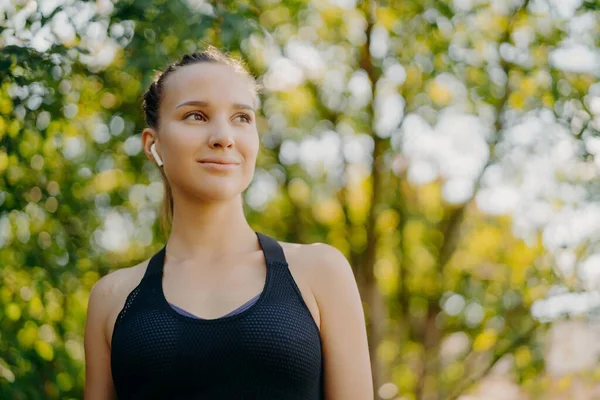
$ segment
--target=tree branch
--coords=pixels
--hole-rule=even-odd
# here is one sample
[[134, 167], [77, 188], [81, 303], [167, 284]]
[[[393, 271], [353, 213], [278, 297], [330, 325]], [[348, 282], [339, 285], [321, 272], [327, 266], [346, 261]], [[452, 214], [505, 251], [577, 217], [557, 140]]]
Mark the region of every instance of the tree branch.
[[532, 337], [535, 332], [541, 325], [534, 323], [533, 325], [507, 345], [502, 350], [495, 353], [489, 365], [485, 368], [473, 374], [460, 384], [457, 387], [447, 398], [446, 400], [455, 400], [459, 397], [474, 384], [478, 382], [488, 374], [502, 357], [512, 352], [517, 348], [528, 341]]
[[[507, 77], [503, 96], [496, 106], [496, 116], [494, 124], [496, 135], [490, 142], [488, 146], [490, 156], [475, 181], [473, 193], [470, 199], [451, 211], [448, 218], [442, 221], [443, 226], [444, 238], [439, 250], [439, 254], [437, 262], [437, 272], [439, 276], [439, 282], [444, 282], [444, 272], [448, 263], [457, 249], [460, 239], [460, 232], [468, 206], [474, 201], [474, 196], [480, 187], [483, 176], [487, 168], [494, 160], [495, 147], [499, 140], [500, 133], [503, 127], [502, 115], [511, 94], [509, 80], [510, 64], [501, 58], [501, 66]], [[429, 299], [422, 337], [424, 348], [423, 365], [418, 378], [416, 396], [418, 400], [426, 393], [425, 380], [431, 371], [438, 371], [439, 361], [434, 355], [434, 349], [438, 348], [441, 336], [436, 325], [431, 323], [430, 318], [439, 311], [439, 304], [438, 299]], [[521, 6], [514, 10], [506, 30], [500, 39], [500, 43], [509, 41], [514, 28], [515, 17], [529, 6], [529, 0], [525, 0]], [[429, 360], [433, 360], [430, 364]]]
[[374, 142], [372, 174], [372, 187], [367, 215], [366, 228], [367, 243], [362, 264], [360, 270], [361, 274], [360, 279], [364, 285], [370, 313], [370, 320], [367, 326], [369, 341], [370, 356], [372, 363], [374, 393], [377, 397], [377, 391], [384, 378], [384, 368], [377, 354], [377, 350], [383, 338], [383, 325], [385, 321], [385, 311], [382, 296], [379, 292], [373, 270], [376, 258], [377, 236], [375, 228], [376, 221], [379, 214], [379, 207], [381, 200], [383, 170], [380, 165], [383, 161], [386, 144], [382, 138], [378, 137], [374, 131], [374, 107], [373, 102], [375, 98], [377, 82], [381, 74], [375, 67], [370, 50], [370, 46], [372, 38], [372, 30], [376, 22], [377, 0], [366, 0], [360, 5], [367, 20], [367, 26], [365, 32], [367, 40], [361, 49], [359, 65], [367, 74], [371, 84], [372, 100], [367, 107], [367, 111], [370, 118], [370, 135]]

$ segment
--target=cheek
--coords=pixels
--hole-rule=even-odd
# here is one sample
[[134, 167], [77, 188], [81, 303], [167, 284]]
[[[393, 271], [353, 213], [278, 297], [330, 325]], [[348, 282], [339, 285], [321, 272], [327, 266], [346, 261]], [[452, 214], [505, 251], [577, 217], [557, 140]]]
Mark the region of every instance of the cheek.
[[244, 169], [244, 174], [247, 178], [251, 179], [253, 177], [255, 170], [256, 162], [259, 150], [259, 144], [258, 140], [254, 140], [254, 141], [247, 143], [244, 153], [244, 158], [245, 162]]
[[250, 147], [252, 150], [253, 155], [254, 153], [254, 157], [255, 159], [259, 151], [260, 145], [260, 140], [257, 132], [255, 132], [250, 143]]
[[257, 157], [259, 149], [259, 140], [255, 132], [254, 135], [250, 137], [246, 137], [241, 140], [237, 141], [238, 148], [247, 162], [250, 161], [255, 161]]
[[178, 160], [182, 158], [180, 156], [186, 156], [194, 147], [194, 143], [192, 135], [190, 135], [183, 129], [178, 129], [172, 124], [167, 124], [161, 131], [161, 141], [165, 150], [169, 155], [174, 163], [178, 163]]
[[180, 150], [194, 150], [194, 146], [202, 145], [203, 135], [203, 130], [188, 124], [173, 122], [167, 128], [167, 132], [165, 133], [165, 137], [169, 145]]

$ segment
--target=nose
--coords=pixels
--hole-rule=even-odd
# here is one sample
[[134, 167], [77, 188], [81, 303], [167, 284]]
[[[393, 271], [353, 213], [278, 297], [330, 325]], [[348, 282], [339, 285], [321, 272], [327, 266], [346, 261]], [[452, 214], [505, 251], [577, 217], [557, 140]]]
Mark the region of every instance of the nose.
[[233, 129], [225, 122], [215, 123], [211, 130], [211, 134], [209, 140], [209, 147], [214, 148], [220, 147], [225, 148], [233, 147], [234, 143]]

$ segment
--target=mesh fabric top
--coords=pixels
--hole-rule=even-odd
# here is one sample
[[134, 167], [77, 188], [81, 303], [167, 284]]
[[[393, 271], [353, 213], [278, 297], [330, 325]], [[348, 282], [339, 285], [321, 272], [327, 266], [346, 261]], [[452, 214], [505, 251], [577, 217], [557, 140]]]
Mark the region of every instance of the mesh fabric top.
[[162, 277], [166, 246], [153, 256], [141, 281], [129, 294], [114, 326], [111, 349], [111, 371], [118, 399], [211, 399], [311, 400], [324, 399], [323, 386], [323, 360], [319, 330], [289, 270], [282, 248], [276, 240], [256, 231], [266, 262], [266, 281], [262, 292], [254, 304], [239, 313], [215, 319], [200, 319], [181, 314], [170, 306], [162, 289]]

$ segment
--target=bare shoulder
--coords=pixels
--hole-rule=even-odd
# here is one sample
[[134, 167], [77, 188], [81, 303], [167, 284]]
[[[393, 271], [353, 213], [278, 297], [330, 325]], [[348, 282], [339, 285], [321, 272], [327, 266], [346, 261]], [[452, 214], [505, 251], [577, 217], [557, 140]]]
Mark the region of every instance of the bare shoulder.
[[[322, 341], [325, 369], [325, 397], [339, 399], [373, 399], [372, 375], [364, 311], [359, 291], [352, 267], [343, 253], [335, 247], [324, 243], [315, 243], [307, 245], [290, 245], [290, 260], [297, 264], [296, 268], [309, 281], [311, 294], [315, 301], [319, 317], [319, 330]], [[288, 244], [282, 244], [285, 250]]]
[[318, 256], [323, 254], [332, 253], [338, 253], [343, 256], [343, 254], [340, 250], [333, 246], [325, 243], [319, 242], [312, 243], [308, 244], [294, 243], [289, 242], [279, 241], [280, 245], [283, 247], [287, 257], [288, 252], [297, 252], [301, 251], [302, 253], [307, 255]]
[[145, 270], [145, 266], [149, 260], [147, 260], [133, 266], [119, 269], [111, 272], [102, 277], [93, 285], [90, 296], [99, 299], [103, 302], [110, 302], [117, 297], [121, 297], [124, 293], [132, 290], [139, 282]]
[[310, 244], [304, 244], [280, 242], [286, 255], [291, 267], [292, 262], [297, 269], [301, 269], [316, 280], [321, 280], [328, 277], [333, 278], [340, 274], [353, 274], [352, 268], [345, 255], [337, 248], [329, 244], [318, 242]]
[[104, 329], [106, 340], [109, 346], [113, 327], [117, 316], [123, 306], [128, 294], [140, 283], [150, 259], [147, 259], [133, 266], [118, 269], [107, 274], [100, 278], [93, 286], [90, 294], [89, 303], [89, 308], [94, 308], [96, 317], [102, 319], [102, 325]]
[[288, 262], [290, 270], [299, 274], [306, 278], [310, 279], [318, 268], [319, 254], [323, 254], [323, 247], [329, 246], [322, 243], [303, 244], [297, 243], [283, 242], [279, 241], [284, 251], [286, 259]]
[[317, 325], [321, 330], [323, 309], [323, 305], [326, 301], [326, 295], [331, 282], [339, 281], [341, 276], [352, 291], [352, 285], [355, 284], [353, 273], [349, 263], [343, 253], [334, 246], [320, 242], [309, 244], [290, 243], [279, 241], [283, 249], [292, 275], [301, 292], [302, 296], [312, 315]]

